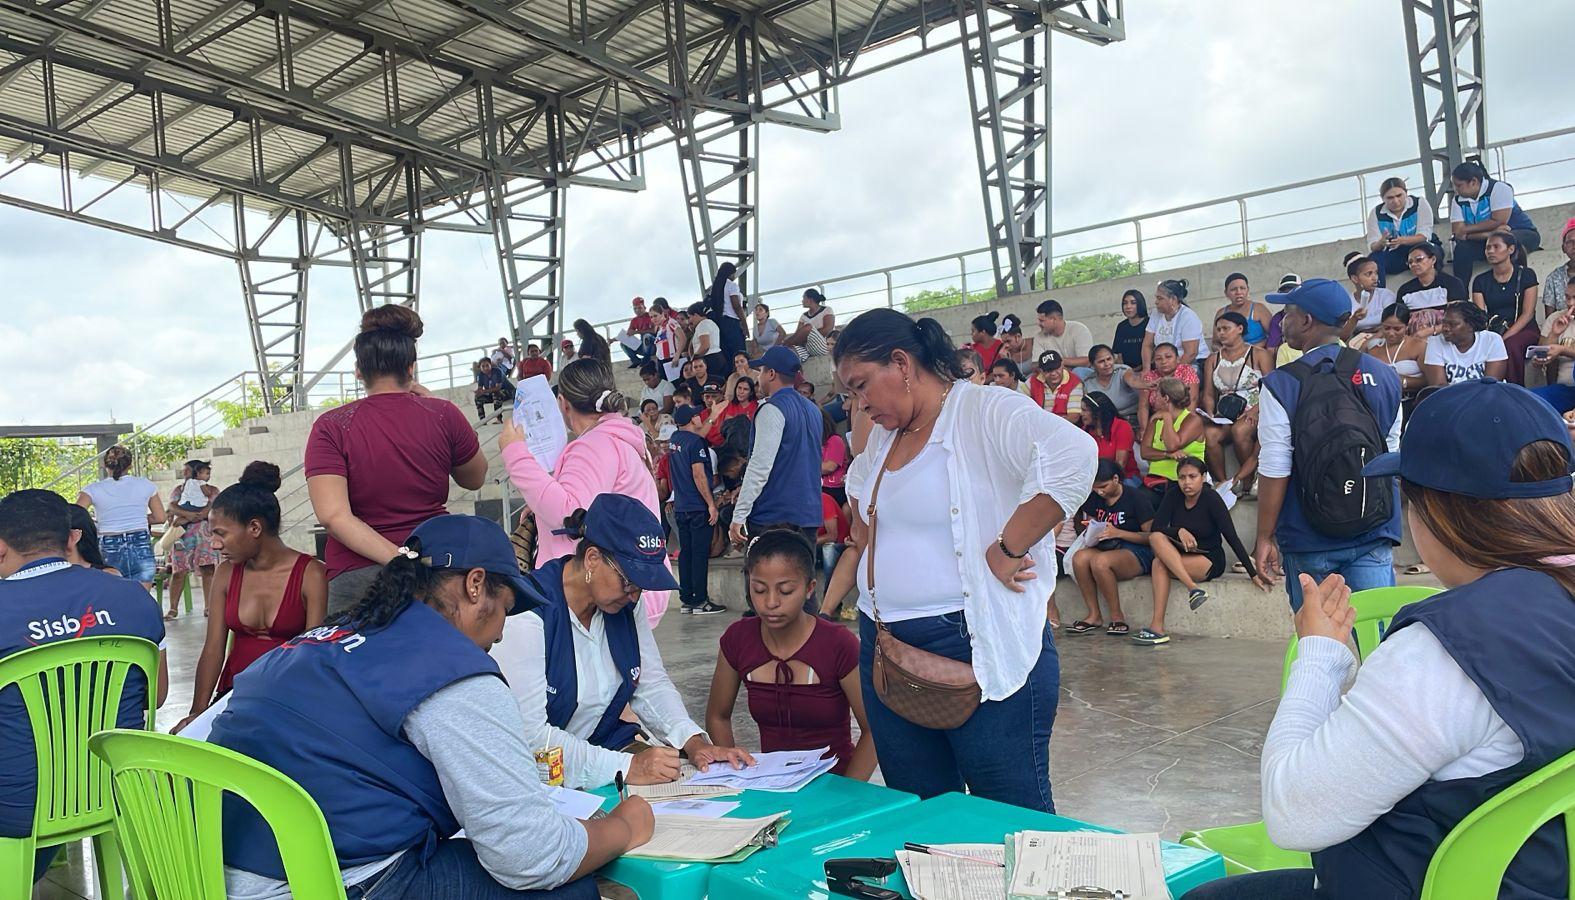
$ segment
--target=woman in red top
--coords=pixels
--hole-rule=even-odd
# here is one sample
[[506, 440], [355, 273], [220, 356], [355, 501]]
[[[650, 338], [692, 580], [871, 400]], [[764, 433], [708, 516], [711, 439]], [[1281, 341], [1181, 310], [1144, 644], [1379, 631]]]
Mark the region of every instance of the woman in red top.
[[1135, 434], [1130, 424], [1118, 416], [1115, 405], [1104, 392], [1095, 391], [1086, 393], [1081, 411], [1081, 428], [1095, 439], [1099, 460], [1112, 460], [1118, 467], [1123, 481], [1135, 486], [1141, 483], [1141, 476], [1136, 464], [1134, 453]]
[[713, 446], [721, 446], [723, 442], [722, 427], [727, 420], [743, 414], [752, 421], [759, 405], [757, 397], [756, 383], [751, 378], [739, 378], [734, 388], [731, 402], [724, 403], [718, 402], [712, 404], [711, 409], [710, 426], [706, 434], [708, 442]]
[[1002, 351], [1003, 343], [997, 336], [999, 329], [997, 323], [1000, 315], [997, 311], [974, 318], [971, 323], [973, 344], [967, 346], [978, 353], [982, 362], [983, 371], [988, 371]]
[[215, 574], [215, 584], [225, 585], [223, 614], [209, 616], [204, 644], [197, 667], [193, 702], [189, 715], [176, 727], [177, 732], [231, 689], [234, 677], [271, 649], [322, 623], [326, 613], [328, 586], [324, 564], [285, 545], [279, 536], [280, 508], [275, 493], [280, 484], [280, 471], [276, 465], [259, 461], [249, 464], [237, 484], [221, 492], [213, 502], [209, 513], [215, 549], [225, 557]]
[[[838, 761], [832, 772], [867, 781], [877, 762], [864, 710], [859, 679], [857, 638], [845, 627], [807, 612], [803, 605], [815, 586], [813, 550], [797, 529], [770, 529], [751, 541], [744, 561], [749, 595], [758, 616], [737, 620], [724, 633], [707, 706], [706, 725], [712, 740], [733, 740], [732, 716], [741, 683], [748, 686], [748, 709], [759, 728], [762, 751], [814, 749], [828, 745]], [[858, 721], [860, 736], [856, 744], [851, 737], [850, 714]]]

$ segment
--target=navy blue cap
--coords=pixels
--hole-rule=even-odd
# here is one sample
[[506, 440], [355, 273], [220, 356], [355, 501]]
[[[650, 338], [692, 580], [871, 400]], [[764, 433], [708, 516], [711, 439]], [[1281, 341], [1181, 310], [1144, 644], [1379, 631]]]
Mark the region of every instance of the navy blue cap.
[[1337, 326], [1345, 316], [1351, 315], [1353, 299], [1343, 286], [1332, 280], [1321, 278], [1313, 278], [1308, 280], [1295, 289], [1282, 293], [1269, 294], [1262, 299], [1267, 303], [1298, 306], [1315, 319], [1326, 325]]
[[422, 561], [433, 568], [462, 570], [480, 569], [506, 578], [514, 589], [515, 601], [507, 615], [514, 615], [544, 604], [546, 599], [534, 584], [522, 574], [511, 540], [497, 523], [476, 516], [448, 514], [431, 518], [417, 526], [410, 537], [418, 539]]
[[793, 376], [801, 372], [802, 364], [798, 356], [791, 348], [780, 345], [775, 345], [767, 349], [760, 358], [749, 361], [749, 366], [754, 369], [769, 368], [784, 375]]
[[672, 415], [674, 423], [680, 427], [688, 425], [701, 412], [700, 408], [692, 405], [681, 405], [674, 409]]
[[[1439, 491], [1485, 499], [1519, 499], [1557, 496], [1572, 491], [1570, 471], [1575, 470], [1575, 455], [1565, 423], [1549, 404], [1521, 386], [1486, 378], [1458, 383], [1438, 390], [1417, 405], [1403, 435], [1400, 451], [1382, 454], [1362, 470], [1369, 477], [1398, 475], [1410, 482]], [[1543, 440], [1555, 442], [1565, 450], [1566, 475], [1540, 482], [1514, 482], [1509, 479], [1517, 456], [1526, 445]]]
[[679, 586], [666, 564], [666, 546], [662, 524], [639, 500], [619, 494], [604, 493], [595, 497], [585, 513], [583, 540], [611, 555], [629, 582], [644, 590], [676, 590]]

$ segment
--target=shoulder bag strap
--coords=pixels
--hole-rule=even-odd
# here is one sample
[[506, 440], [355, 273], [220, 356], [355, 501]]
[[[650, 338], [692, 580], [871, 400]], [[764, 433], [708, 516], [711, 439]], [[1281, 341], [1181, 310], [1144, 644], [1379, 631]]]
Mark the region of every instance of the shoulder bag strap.
[[900, 428], [881, 458], [877, 468], [877, 474], [873, 483], [866, 509], [868, 536], [866, 552], [866, 579], [877, 628], [884, 628], [879, 612], [875, 583], [875, 554], [878, 514], [877, 501], [880, 486], [886, 472], [888, 459], [902, 437]]

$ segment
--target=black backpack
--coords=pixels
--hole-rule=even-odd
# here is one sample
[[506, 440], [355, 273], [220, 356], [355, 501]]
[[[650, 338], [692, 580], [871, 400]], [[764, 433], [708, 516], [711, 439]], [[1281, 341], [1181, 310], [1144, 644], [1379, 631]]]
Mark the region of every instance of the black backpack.
[[1296, 492], [1305, 518], [1317, 532], [1336, 538], [1354, 537], [1384, 524], [1392, 515], [1392, 489], [1388, 478], [1369, 479], [1361, 474], [1363, 467], [1387, 450], [1386, 435], [1360, 389], [1359, 352], [1343, 347], [1334, 359], [1311, 364], [1300, 359], [1281, 369], [1297, 381], [1301, 389], [1292, 420], [1293, 447], [1292, 466]]

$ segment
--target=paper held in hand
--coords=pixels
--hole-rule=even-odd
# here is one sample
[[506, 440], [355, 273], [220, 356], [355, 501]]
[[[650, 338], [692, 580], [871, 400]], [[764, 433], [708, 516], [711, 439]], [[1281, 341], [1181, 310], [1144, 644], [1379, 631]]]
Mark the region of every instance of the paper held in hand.
[[542, 375], [534, 375], [519, 382], [516, 388], [512, 417], [514, 424], [524, 432], [526, 444], [533, 456], [549, 474], [554, 470], [559, 457], [567, 443], [567, 431], [562, 414], [546, 377]]
[[698, 772], [687, 780], [694, 786], [709, 785], [740, 789], [779, 792], [791, 792], [799, 790], [820, 775], [830, 771], [836, 764], [836, 757], [822, 758], [830, 750], [829, 746], [813, 750], [797, 751], [779, 751], [754, 754], [756, 764], [737, 771], [725, 763], [712, 763], [706, 772]]
[[1077, 888], [1101, 888], [1112, 893], [1118, 891], [1123, 900], [1169, 900], [1170, 894], [1166, 885], [1158, 834], [1116, 834], [1085, 832], [1050, 832], [1024, 831], [1007, 836], [1007, 896], [1013, 900], [1042, 900], [1074, 895], [1062, 893]]
[[681, 766], [679, 778], [671, 782], [655, 784], [627, 784], [627, 793], [632, 796], [639, 796], [653, 802], [664, 800], [697, 799], [716, 799], [741, 793], [741, 789], [717, 785], [692, 784], [691, 779], [699, 773], [699, 769], [685, 761]]

